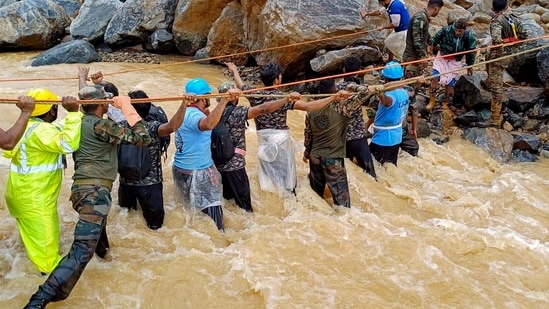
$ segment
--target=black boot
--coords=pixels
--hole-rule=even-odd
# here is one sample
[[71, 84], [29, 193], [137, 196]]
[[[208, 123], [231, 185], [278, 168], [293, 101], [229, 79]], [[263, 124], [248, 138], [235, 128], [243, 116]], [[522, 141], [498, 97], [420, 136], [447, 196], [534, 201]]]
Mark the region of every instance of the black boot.
[[44, 296], [44, 294], [40, 291], [39, 291], [34, 294], [30, 297], [29, 303], [22, 309], [42, 309], [46, 307], [46, 306], [50, 301], [48, 297]]

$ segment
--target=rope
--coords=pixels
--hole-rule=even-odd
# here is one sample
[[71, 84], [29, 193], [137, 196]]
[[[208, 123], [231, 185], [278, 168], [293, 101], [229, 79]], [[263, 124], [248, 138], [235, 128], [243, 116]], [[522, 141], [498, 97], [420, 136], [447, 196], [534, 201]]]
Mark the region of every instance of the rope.
[[[373, 32], [374, 30], [367, 30], [363, 31], [326, 38], [280, 46], [262, 49], [219, 56], [173, 63], [156, 66], [153, 68], [142, 68], [102, 74], [105, 76], [121, 74], [154, 69], [179, 65], [183, 64], [213, 60], [237, 56], [256, 53], [302, 45], [331, 40], [343, 37], [351, 36]], [[434, 56], [417, 60], [399, 63], [403, 66], [406, 65], [431, 61], [437, 58], [462, 55], [485, 50], [492, 48], [496, 48], [510, 46], [517, 44], [545, 39], [549, 39], [549, 34], [544, 36], [526, 39], [508, 43], [504, 43], [485, 47], [480, 47], [475, 49], [444, 55], [440, 57]], [[36, 81], [67, 80], [79, 79], [76, 77], [63, 77], [53, 78], [22, 78], [0, 79], [0, 82], [13, 82]], [[356, 72], [345, 73], [337, 75], [337, 77], [342, 77], [354, 75], [358, 73], [366, 73], [378, 69], [368, 69]], [[299, 84], [305, 82], [301, 81], [296, 83]], [[270, 88], [262, 88], [265, 89], [272, 89]]]

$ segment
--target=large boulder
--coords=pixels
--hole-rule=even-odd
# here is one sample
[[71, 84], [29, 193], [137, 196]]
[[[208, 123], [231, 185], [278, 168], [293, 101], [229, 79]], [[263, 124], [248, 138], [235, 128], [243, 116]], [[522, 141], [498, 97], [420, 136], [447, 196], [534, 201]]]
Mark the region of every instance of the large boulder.
[[55, 2], [51, 0], [24, 0], [0, 8], [0, 50], [13, 49], [47, 49], [59, 43], [65, 34], [65, 29], [70, 23], [70, 19], [64, 9]]
[[[508, 73], [517, 81], [540, 82], [536, 74], [532, 74], [532, 72], [536, 72], [537, 68], [537, 61], [536, 56], [540, 50], [535, 50], [537, 51], [528, 52], [512, 58], [507, 69]], [[528, 38], [534, 38], [543, 36], [545, 32], [542, 27], [537, 24], [533, 19], [521, 19], [523, 26], [526, 30]], [[534, 48], [544, 46], [549, 44], [549, 40], [535, 40], [520, 44], [518, 48], [515, 48], [516, 52], [525, 52]]]
[[541, 142], [539, 138], [532, 134], [526, 133], [513, 132], [512, 135], [514, 139], [514, 144], [513, 148], [531, 152], [537, 152], [541, 146]]
[[100, 56], [95, 50], [93, 45], [86, 41], [82, 40], [75, 40], [60, 44], [38, 55], [32, 63], [31, 66], [40, 66], [57, 64], [68, 63], [88, 63], [100, 61]]
[[155, 1], [139, 0], [131, 0], [124, 3], [118, 10], [111, 20], [105, 32], [104, 40], [107, 44], [116, 45], [122, 45], [145, 42], [152, 33], [158, 29], [171, 29], [174, 20], [175, 8], [177, 4], [177, 0], [159, 0]]
[[547, 48], [539, 51], [536, 56], [537, 70], [539, 79], [540, 79], [546, 86], [549, 81], [548, 77], [549, 75], [549, 48]]
[[82, 6], [78, 15], [70, 25], [70, 33], [73, 39], [86, 39], [94, 43], [102, 40], [108, 25], [110, 21], [118, 9], [122, 4], [117, 0], [95, 0], [93, 1], [86, 1]]
[[499, 163], [506, 163], [510, 160], [513, 148], [514, 142], [513, 136], [509, 133], [503, 130], [494, 128], [470, 128], [464, 131], [464, 138], [482, 148], [487, 150]]
[[472, 76], [465, 74], [460, 76], [455, 85], [454, 90], [453, 105], [460, 107], [463, 106], [468, 110], [475, 108], [480, 108], [483, 106], [490, 105], [491, 97], [490, 92], [483, 88], [481, 84], [487, 76], [485, 72], [479, 73], [475, 72]]
[[20, 1], [21, 0], [0, 0], [0, 8], [6, 6]]
[[536, 87], [509, 87], [504, 89], [505, 94], [508, 99], [508, 107], [515, 112], [523, 112], [529, 109], [534, 106], [538, 102], [544, 102], [544, 89]]
[[357, 57], [361, 59], [364, 65], [379, 61], [381, 58], [381, 54], [378, 49], [366, 46], [357, 46], [338, 50], [330, 51], [318, 57], [314, 58], [309, 62], [312, 70], [318, 73], [329, 74], [341, 73], [345, 60], [350, 57]]
[[[180, 0], [176, 9], [172, 32], [174, 36], [175, 45], [180, 52], [185, 55], [193, 55], [197, 50], [206, 46], [208, 35], [213, 24], [218, 18], [225, 7], [232, 0]], [[260, 4], [255, 4], [255, 6], [260, 6]]]
[[[257, 50], [307, 41], [319, 40], [305, 45], [288, 46], [283, 49], [258, 53], [255, 57], [258, 64], [263, 64], [273, 61], [278, 63], [285, 68], [285, 73], [290, 74], [305, 71], [308, 67], [308, 60], [313, 58], [316, 52], [323, 49], [327, 50], [338, 49], [347, 46], [367, 43], [380, 45], [387, 34], [385, 31], [375, 31], [365, 34], [347, 36], [324, 41], [320, 39], [354, 33], [368, 29], [375, 29], [378, 25], [387, 23], [384, 19], [372, 19], [365, 23], [357, 13], [358, 8], [364, 7], [364, 1], [351, 0], [332, 1], [328, 0], [308, 1], [282, 0], [267, 0], [262, 2], [247, 0], [242, 0], [242, 5], [246, 13], [245, 28], [249, 38], [247, 44], [250, 50]], [[368, 10], [380, 8], [373, 1], [365, 3]]]
[[245, 16], [243, 9], [238, 1], [233, 1], [224, 8], [219, 17], [213, 24], [207, 38], [206, 53], [211, 57], [217, 57], [232, 54], [239, 54], [234, 56], [224, 58], [219, 61], [222, 62], [232, 62], [240, 66], [245, 64], [248, 58], [248, 54], [243, 54], [248, 50], [244, 44], [245, 40], [244, 22]]
[[81, 6], [82, 5], [80, 1], [74, 0], [52, 0], [61, 6], [62, 7], [63, 7], [67, 14], [71, 17], [75, 17], [78, 13]]
[[164, 54], [169, 52], [174, 48], [173, 35], [165, 29], [157, 29], [154, 33], [150, 35], [147, 42], [142, 45], [144, 49], [155, 53]]

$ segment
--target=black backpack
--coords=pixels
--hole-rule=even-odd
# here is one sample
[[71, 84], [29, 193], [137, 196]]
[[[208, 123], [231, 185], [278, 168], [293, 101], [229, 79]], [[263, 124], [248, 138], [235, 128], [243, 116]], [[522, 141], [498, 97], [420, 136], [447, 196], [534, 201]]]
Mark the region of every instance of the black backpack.
[[224, 164], [227, 162], [233, 157], [235, 148], [231, 139], [230, 132], [225, 124], [230, 116], [234, 110], [236, 106], [232, 105], [226, 107], [219, 122], [216, 126], [212, 131], [211, 136], [211, 148], [212, 158], [215, 164], [218, 165]]
[[[151, 107], [149, 113], [145, 119], [145, 121], [158, 121], [164, 124], [168, 122], [168, 118], [162, 107], [151, 104]], [[160, 150], [166, 161], [167, 155], [167, 150], [169, 146], [170, 142], [170, 136], [165, 136], [167, 137], [161, 137], [160, 140]]]
[[117, 149], [118, 163], [118, 172], [121, 178], [123, 178], [127, 181], [138, 181], [144, 178], [149, 172], [151, 168], [151, 163], [149, 149], [147, 146], [138, 146], [130, 144], [119, 144]]

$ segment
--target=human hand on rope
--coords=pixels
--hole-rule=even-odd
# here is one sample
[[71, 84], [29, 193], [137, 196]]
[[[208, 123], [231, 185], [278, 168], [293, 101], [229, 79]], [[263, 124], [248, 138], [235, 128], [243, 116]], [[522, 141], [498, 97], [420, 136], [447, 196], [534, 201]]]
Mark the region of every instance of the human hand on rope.
[[78, 112], [79, 110], [79, 104], [77, 98], [72, 96], [66, 96], [62, 97], [62, 104], [63, 108], [69, 112]]
[[229, 89], [227, 92], [229, 95], [228, 101], [234, 101], [238, 100], [239, 97], [241, 93], [239, 90], [235, 89]]
[[339, 101], [343, 101], [349, 99], [350, 95], [350, 92], [345, 90], [340, 90], [336, 93], [335, 98], [335, 99]]
[[35, 104], [35, 100], [33, 97], [27, 96], [20, 96], [19, 98], [19, 102], [15, 105], [22, 111], [20, 112], [30, 113], [34, 110]]
[[294, 102], [295, 102], [301, 99], [301, 94], [297, 92], [293, 91], [295, 92], [290, 92], [288, 99], [289, 101]]
[[226, 65], [229, 70], [229, 71], [234, 72], [238, 72], [238, 69], [234, 63], [230, 62], [225, 62], [224, 64]]
[[96, 84], [100, 83], [103, 79], [103, 73], [100, 71], [98, 71], [90, 76], [91, 80], [94, 84]]

